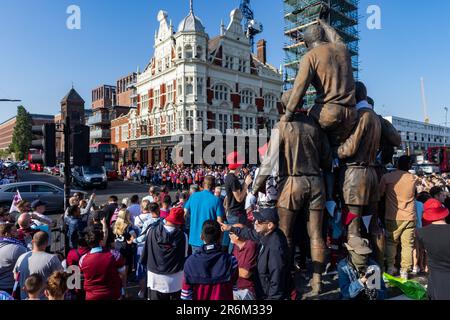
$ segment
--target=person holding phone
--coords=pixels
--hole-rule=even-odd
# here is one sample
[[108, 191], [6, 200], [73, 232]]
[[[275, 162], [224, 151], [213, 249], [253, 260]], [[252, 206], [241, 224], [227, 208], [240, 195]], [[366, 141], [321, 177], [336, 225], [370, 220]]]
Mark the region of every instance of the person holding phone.
[[376, 262], [369, 258], [373, 250], [369, 246], [369, 240], [358, 237], [351, 237], [345, 245], [349, 253], [348, 257], [340, 261], [338, 265], [339, 284], [341, 295], [343, 300], [384, 300], [386, 290], [380, 269]]

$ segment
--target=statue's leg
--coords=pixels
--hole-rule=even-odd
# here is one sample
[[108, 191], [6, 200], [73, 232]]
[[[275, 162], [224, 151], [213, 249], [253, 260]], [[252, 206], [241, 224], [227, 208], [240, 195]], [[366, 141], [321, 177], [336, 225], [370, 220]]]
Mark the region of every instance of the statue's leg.
[[324, 270], [324, 266], [326, 255], [326, 248], [324, 240], [322, 236], [323, 210], [309, 210], [309, 215], [307, 225], [308, 232], [310, 239], [311, 255], [313, 266], [313, 276], [311, 284], [312, 288], [312, 294], [320, 294], [322, 289], [321, 276]]
[[363, 213], [364, 207], [362, 206], [348, 205], [349, 213], [349, 215], [355, 216], [354, 217], [351, 221], [348, 226], [348, 236], [347, 234], [348, 239], [352, 237], [361, 237], [361, 218]]
[[293, 266], [294, 247], [293, 237], [295, 228], [295, 221], [298, 212], [296, 211], [283, 208], [278, 208], [279, 222], [279, 228], [282, 230], [286, 237], [290, 254], [290, 266]]

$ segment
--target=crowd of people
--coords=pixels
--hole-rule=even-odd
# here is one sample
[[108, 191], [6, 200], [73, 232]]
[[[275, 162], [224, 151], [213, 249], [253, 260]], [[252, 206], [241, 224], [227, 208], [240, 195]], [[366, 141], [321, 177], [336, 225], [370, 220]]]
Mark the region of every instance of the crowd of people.
[[[195, 166], [173, 165], [167, 163], [161, 162], [159, 164], [149, 165], [140, 162], [134, 163], [130, 162], [130, 163], [120, 165], [119, 172], [120, 177], [125, 181], [133, 181], [147, 184], [160, 185], [165, 186], [172, 190], [186, 190], [193, 184], [202, 185], [205, 176], [213, 176], [215, 180], [215, 184], [219, 186], [223, 185], [228, 171], [227, 166], [213, 166], [199, 165]], [[244, 178], [245, 172], [240, 172], [240, 178]]]
[[8, 166], [5, 163], [5, 162], [0, 159], [0, 185], [2, 185], [17, 182], [17, 169], [14, 165]]
[[[95, 194], [84, 200], [79, 192], [74, 194], [64, 215], [64, 221], [69, 249], [66, 257], [50, 254], [50, 228], [57, 223], [45, 216], [45, 203], [39, 200], [33, 202], [21, 201], [16, 205], [18, 212], [10, 212], [4, 207], [0, 211], [0, 294], [3, 299], [56, 300], [108, 300], [132, 298], [155, 300], [215, 300], [290, 299], [296, 287], [291, 280], [293, 270], [303, 268], [297, 264], [292, 265], [290, 249], [284, 232], [280, 229], [277, 209], [273, 205], [277, 199], [276, 193], [270, 193], [272, 181], [267, 186], [266, 192], [253, 196], [250, 191], [253, 181], [250, 173], [238, 163], [229, 165], [223, 187], [217, 187], [215, 176], [204, 175], [201, 185], [192, 184], [188, 191], [178, 191], [172, 200], [167, 186], [150, 187], [148, 195], [140, 199], [137, 195], [121, 200], [114, 196], [110, 196], [107, 203], [97, 207]], [[440, 295], [448, 291], [441, 283], [441, 277], [448, 273], [439, 243], [448, 240], [444, 232], [448, 215], [445, 203], [450, 200], [444, 177], [436, 177], [429, 191], [421, 191], [420, 178], [409, 173], [408, 157], [401, 157], [396, 171], [382, 176], [379, 192], [385, 196], [386, 266], [388, 274], [396, 274], [397, 247], [401, 248], [401, 276], [407, 278], [409, 272], [416, 273], [436, 270], [429, 278]], [[340, 243], [348, 254], [340, 252], [341, 261], [335, 261], [342, 298], [354, 299], [362, 293], [375, 299], [383, 299], [387, 293], [383, 281], [380, 289], [369, 290], [366, 284], [376, 268], [384, 268], [376, 260], [368, 240], [355, 237]], [[70, 273], [64, 273], [72, 266], [79, 266], [82, 276], [82, 287], [69, 290], [67, 282]], [[341, 226], [330, 216], [324, 236], [332, 238]], [[136, 297], [129, 296], [126, 289], [130, 281], [138, 282], [140, 290]]]

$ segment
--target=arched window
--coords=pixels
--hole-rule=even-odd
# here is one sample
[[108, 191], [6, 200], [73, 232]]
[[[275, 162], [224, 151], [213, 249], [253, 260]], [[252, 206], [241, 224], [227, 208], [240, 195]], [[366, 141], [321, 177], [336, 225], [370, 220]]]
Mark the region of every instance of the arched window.
[[193, 49], [191, 45], [186, 45], [185, 50], [185, 58], [188, 59], [192, 59], [193, 57]]
[[186, 91], [186, 95], [192, 95], [194, 93], [193, 90], [193, 77], [185, 77]]
[[194, 111], [192, 110], [188, 110], [186, 111], [185, 112], [185, 129], [188, 131], [194, 131]]
[[249, 90], [243, 90], [241, 94], [241, 101], [243, 104], [252, 105], [254, 104], [254, 95], [253, 91]]
[[196, 51], [196, 56], [194, 56], [198, 59], [201, 59], [203, 55], [203, 51], [202, 53], [203, 49], [202, 46], [197, 46]]
[[182, 59], [182, 48], [180, 47], [177, 48], [177, 53], [178, 59]]
[[229, 101], [230, 99], [230, 92], [229, 88], [225, 85], [219, 84], [220, 85], [216, 85], [214, 89], [214, 96], [215, 100], [222, 101]]
[[273, 94], [268, 94], [264, 96], [264, 108], [266, 112], [270, 112], [272, 110], [276, 109], [277, 99]]

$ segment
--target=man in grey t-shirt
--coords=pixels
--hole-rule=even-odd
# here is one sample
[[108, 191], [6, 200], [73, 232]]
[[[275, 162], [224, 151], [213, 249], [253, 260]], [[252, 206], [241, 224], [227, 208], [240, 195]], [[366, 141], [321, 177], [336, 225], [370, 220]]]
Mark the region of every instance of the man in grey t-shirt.
[[11, 295], [14, 284], [13, 269], [17, 261], [20, 256], [28, 251], [24, 243], [23, 243], [17, 239], [17, 230], [14, 224], [10, 223], [5, 223], [0, 225], [0, 291], [5, 291]]
[[23, 290], [25, 280], [32, 274], [40, 274], [46, 283], [49, 276], [54, 272], [59, 270], [63, 270], [61, 263], [57, 256], [45, 252], [45, 250], [48, 245], [49, 238], [47, 233], [40, 231], [33, 236], [33, 251], [24, 254], [20, 256], [14, 268], [14, 276], [16, 277], [19, 272], [19, 283], [21, 291], [21, 300], [27, 299], [27, 294]]

